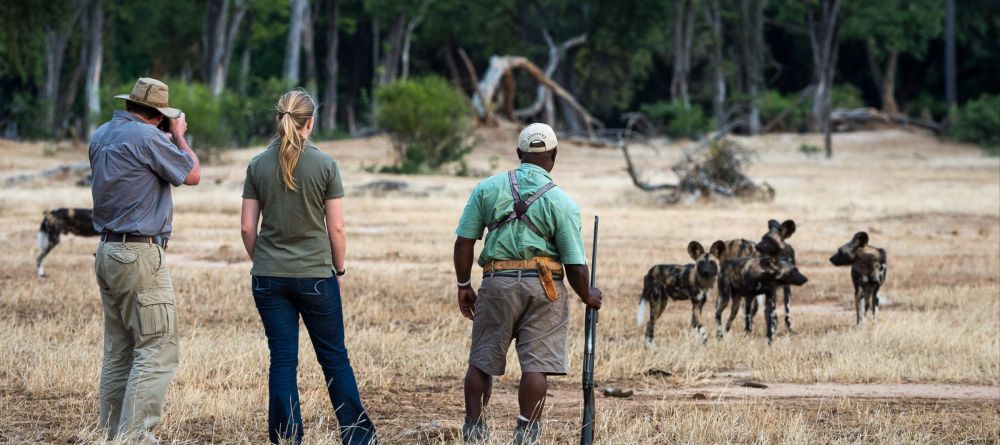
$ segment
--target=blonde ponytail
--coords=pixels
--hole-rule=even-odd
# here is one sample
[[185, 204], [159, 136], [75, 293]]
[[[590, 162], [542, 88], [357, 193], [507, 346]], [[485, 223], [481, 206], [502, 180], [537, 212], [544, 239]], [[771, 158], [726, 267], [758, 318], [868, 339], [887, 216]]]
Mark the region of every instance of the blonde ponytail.
[[298, 186], [292, 174], [302, 152], [306, 146], [306, 141], [298, 130], [306, 126], [315, 113], [316, 106], [314, 101], [305, 91], [291, 91], [281, 96], [276, 107], [277, 113], [276, 119], [277, 123], [276, 138], [279, 142], [279, 175], [288, 189], [294, 192], [298, 192]]

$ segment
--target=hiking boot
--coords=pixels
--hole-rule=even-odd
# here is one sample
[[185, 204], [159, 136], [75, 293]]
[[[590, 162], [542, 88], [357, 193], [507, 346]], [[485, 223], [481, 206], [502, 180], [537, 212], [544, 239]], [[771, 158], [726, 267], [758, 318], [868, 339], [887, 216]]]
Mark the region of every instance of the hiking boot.
[[462, 430], [463, 443], [468, 444], [482, 444], [489, 440], [491, 431], [483, 418], [474, 418], [466, 417]]
[[540, 445], [541, 426], [540, 422], [525, 420], [519, 417], [517, 420], [517, 425], [513, 437], [513, 445]]

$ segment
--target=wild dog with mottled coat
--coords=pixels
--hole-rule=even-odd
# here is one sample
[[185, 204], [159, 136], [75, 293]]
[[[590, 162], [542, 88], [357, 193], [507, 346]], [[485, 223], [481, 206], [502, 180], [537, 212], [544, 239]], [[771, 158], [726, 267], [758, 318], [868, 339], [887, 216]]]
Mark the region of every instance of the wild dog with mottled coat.
[[38, 235], [39, 255], [36, 260], [37, 274], [40, 278], [46, 276], [43, 263], [45, 258], [59, 243], [61, 234], [73, 234], [79, 236], [90, 237], [99, 235], [94, 228], [92, 218], [92, 210], [84, 208], [61, 208], [44, 212]]
[[776, 291], [778, 287], [788, 285], [804, 285], [808, 279], [788, 260], [768, 256], [746, 257], [727, 260], [722, 265], [719, 275], [719, 292], [715, 317], [718, 337], [723, 338], [722, 313], [731, 301], [734, 306], [725, 327], [726, 333], [730, 330], [741, 303], [744, 307], [745, 332], [751, 332], [753, 311], [751, 306], [755, 300], [755, 295], [765, 294], [765, 316], [767, 324], [767, 335], [769, 343], [772, 341], [777, 321], [775, 310]]
[[720, 264], [730, 259], [755, 256], [757, 253], [754, 242], [746, 239], [735, 239], [724, 242], [725, 248], [721, 255], [718, 259]]
[[855, 303], [857, 319], [857, 325], [864, 325], [867, 306], [871, 308], [873, 321], [877, 319], [880, 302], [878, 295], [879, 288], [885, 283], [887, 268], [887, 257], [884, 249], [869, 245], [869, 235], [865, 232], [857, 232], [850, 242], [840, 247], [836, 253], [829, 259], [834, 266], [851, 266], [851, 277], [855, 292]]
[[655, 323], [665, 309], [669, 300], [691, 300], [692, 306], [691, 327], [698, 331], [702, 342], [706, 342], [706, 335], [700, 319], [701, 311], [715, 284], [719, 269], [718, 256], [722, 254], [726, 244], [722, 240], [714, 242], [708, 253], [698, 241], [690, 242], [687, 249], [690, 256], [696, 262], [684, 265], [666, 264], [653, 266], [644, 277], [644, 286], [638, 310], [636, 322], [640, 327], [649, 313], [645, 337], [647, 342], [653, 343]]
[[[763, 235], [761, 239], [755, 246], [755, 250], [760, 254], [779, 258], [791, 263], [794, 267], [796, 264], [795, 252], [790, 244], [786, 241], [796, 230], [796, 223], [792, 220], [787, 220], [781, 223], [773, 219], [768, 221], [768, 232]], [[784, 320], [787, 330], [790, 334], [794, 333], [790, 313], [790, 304], [792, 296], [791, 290], [791, 286], [786, 285], [782, 287], [784, 300]], [[758, 309], [756, 299], [752, 304], [751, 318], [755, 316]]]

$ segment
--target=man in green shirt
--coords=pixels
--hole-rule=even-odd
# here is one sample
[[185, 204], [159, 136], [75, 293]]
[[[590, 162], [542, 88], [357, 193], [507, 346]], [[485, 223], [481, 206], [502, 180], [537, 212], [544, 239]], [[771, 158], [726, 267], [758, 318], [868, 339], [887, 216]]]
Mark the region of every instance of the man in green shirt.
[[[520, 134], [516, 152], [521, 163], [517, 169], [483, 180], [474, 190], [464, 210], [456, 232], [454, 261], [458, 283], [458, 304], [462, 315], [473, 321], [472, 344], [465, 382], [466, 418], [462, 438], [468, 443], [486, 442], [490, 433], [481, 413], [491, 396], [492, 376], [504, 374], [507, 349], [515, 338], [522, 373], [518, 398], [520, 411], [514, 436], [515, 444], [536, 444], [540, 435], [540, 422], [549, 375], [565, 375], [568, 370], [568, 300], [563, 276], [586, 305], [597, 308], [601, 307], [601, 291], [588, 285], [589, 274], [582, 239], [579, 207], [565, 192], [554, 185], [550, 176], [557, 154], [557, 138], [548, 124], [528, 125]], [[477, 296], [470, 279], [475, 243], [489, 229], [478, 264], [483, 267], [484, 277]]]

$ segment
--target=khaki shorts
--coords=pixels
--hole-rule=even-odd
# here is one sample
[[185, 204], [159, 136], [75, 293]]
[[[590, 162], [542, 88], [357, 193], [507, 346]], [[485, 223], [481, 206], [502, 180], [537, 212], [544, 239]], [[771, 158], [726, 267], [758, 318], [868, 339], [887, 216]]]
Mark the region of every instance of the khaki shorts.
[[556, 281], [558, 299], [554, 303], [547, 298], [537, 276], [514, 277], [504, 276], [488, 276], [483, 279], [476, 302], [469, 364], [486, 373], [497, 376], [505, 374], [506, 356], [512, 339], [517, 338], [516, 347], [522, 372], [536, 372], [555, 375], [565, 375], [568, 371], [568, 332], [569, 300], [566, 288], [562, 281]]

